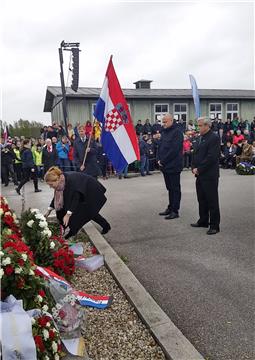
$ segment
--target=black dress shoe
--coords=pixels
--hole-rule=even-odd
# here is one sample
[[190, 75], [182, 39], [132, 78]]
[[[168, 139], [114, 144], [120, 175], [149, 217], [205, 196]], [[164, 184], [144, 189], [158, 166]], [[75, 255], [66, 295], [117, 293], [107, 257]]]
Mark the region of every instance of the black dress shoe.
[[189, 225], [191, 225], [191, 227], [199, 227], [208, 228], [209, 225], [197, 223], [193, 223]]
[[172, 219], [179, 218], [179, 217], [178, 213], [172, 212], [167, 216], [165, 216], [166, 221], [167, 220]]
[[172, 211], [167, 208], [165, 211], [159, 213], [160, 216], [166, 216], [170, 214], [171, 212]]
[[15, 188], [16, 191], [18, 195], [21, 195], [20, 190], [21, 189]]
[[35, 189], [36, 194], [37, 192], [41, 192], [43, 190], [39, 189]]
[[110, 224], [108, 224], [102, 229], [101, 234], [105, 234], [109, 232], [111, 229], [111, 228]]
[[207, 235], [214, 235], [216, 234], [221, 230], [217, 229], [209, 228], [208, 232], [207, 230]]

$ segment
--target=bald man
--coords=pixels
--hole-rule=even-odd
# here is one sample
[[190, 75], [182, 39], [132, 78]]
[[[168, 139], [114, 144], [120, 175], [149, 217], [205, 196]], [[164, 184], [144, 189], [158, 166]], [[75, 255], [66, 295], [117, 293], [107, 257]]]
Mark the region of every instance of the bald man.
[[158, 163], [164, 177], [166, 187], [168, 191], [168, 200], [169, 200], [167, 209], [158, 215], [165, 216], [165, 220], [170, 220], [175, 219], [179, 217], [179, 213], [181, 197], [181, 193], [180, 176], [183, 166], [183, 134], [180, 128], [174, 121], [172, 114], [167, 114], [162, 118], [162, 123], [163, 127], [162, 134], [158, 152]]

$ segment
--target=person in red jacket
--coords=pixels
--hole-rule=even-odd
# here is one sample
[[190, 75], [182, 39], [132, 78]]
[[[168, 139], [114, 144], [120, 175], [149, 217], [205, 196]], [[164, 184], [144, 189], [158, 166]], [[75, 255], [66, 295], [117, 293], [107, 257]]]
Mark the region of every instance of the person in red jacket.
[[234, 135], [233, 140], [233, 144], [238, 145], [238, 143], [241, 139], [241, 141], [244, 140], [244, 136], [242, 135], [240, 130], [237, 130], [236, 133], [236, 135]]
[[191, 143], [188, 136], [186, 135], [184, 135], [183, 148], [183, 162], [184, 166], [182, 167], [189, 169], [189, 168], [191, 164]]
[[87, 121], [85, 127], [85, 133], [86, 137], [89, 137], [93, 130], [93, 129], [92, 125], [90, 121]]

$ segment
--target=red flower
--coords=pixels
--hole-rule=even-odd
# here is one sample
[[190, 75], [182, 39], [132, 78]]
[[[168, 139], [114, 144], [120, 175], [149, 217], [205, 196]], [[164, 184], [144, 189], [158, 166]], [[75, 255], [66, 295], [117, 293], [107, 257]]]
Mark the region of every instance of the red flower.
[[60, 310], [59, 313], [60, 318], [63, 319], [66, 315], [65, 311], [64, 310]]
[[17, 263], [22, 267], [24, 264], [24, 260], [23, 259], [19, 259], [18, 261], [17, 259]]
[[14, 271], [13, 267], [11, 265], [7, 265], [5, 268], [5, 270], [4, 270], [6, 275], [11, 275]]
[[62, 350], [62, 346], [60, 342], [58, 345], [58, 352], [60, 353]]
[[49, 332], [49, 337], [52, 341], [55, 337], [55, 332], [54, 331], [50, 329]]
[[45, 290], [40, 290], [38, 293], [40, 296], [45, 297], [46, 295], [44, 291]]
[[45, 349], [45, 347], [43, 343], [42, 337], [38, 335], [35, 335], [34, 338], [35, 343], [37, 347], [38, 347], [41, 352], [43, 352]]
[[14, 220], [12, 216], [10, 215], [5, 215], [3, 220], [7, 225], [11, 226], [13, 224]]
[[96, 247], [93, 246], [91, 249], [91, 253], [93, 254], [97, 254], [97, 250]]
[[43, 327], [45, 327], [48, 321], [49, 320], [45, 317], [42, 317], [38, 318], [38, 324]]
[[17, 288], [22, 289], [23, 288], [25, 284], [25, 280], [22, 278], [20, 278], [17, 283]]

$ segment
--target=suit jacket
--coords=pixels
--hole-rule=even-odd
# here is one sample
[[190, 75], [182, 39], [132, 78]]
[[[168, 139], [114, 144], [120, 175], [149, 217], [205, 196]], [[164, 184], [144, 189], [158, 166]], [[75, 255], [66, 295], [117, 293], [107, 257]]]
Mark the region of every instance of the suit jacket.
[[211, 129], [209, 132], [202, 136], [199, 136], [197, 140], [194, 144], [194, 148], [192, 162], [192, 168], [198, 168], [199, 175], [198, 175], [200, 179], [213, 179], [219, 177], [219, 169], [220, 147], [220, 140], [219, 136], [215, 134]]
[[[92, 140], [90, 146], [90, 150], [87, 155], [85, 163], [85, 168], [84, 173], [91, 176], [96, 177], [100, 175], [101, 171], [97, 161], [98, 150], [95, 141]], [[87, 149], [88, 139], [84, 142], [82, 141], [80, 137], [74, 141], [74, 153], [73, 151], [74, 159], [75, 163], [78, 168], [80, 168], [84, 158], [86, 147]]]
[[49, 168], [53, 166], [57, 166], [58, 155], [57, 154], [56, 148], [53, 145], [52, 148], [52, 152], [48, 152], [47, 149], [46, 145], [43, 149], [42, 158], [42, 162], [44, 166], [44, 172], [46, 173], [49, 169]]
[[161, 138], [158, 151], [158, 158], [163, 166], [161, 170], [167, 173], [181, 173], [183, 166], [183, 134], [178, 125], [178, 124], [174, 123], [170, 128], [163, 129], [161, 134]]

